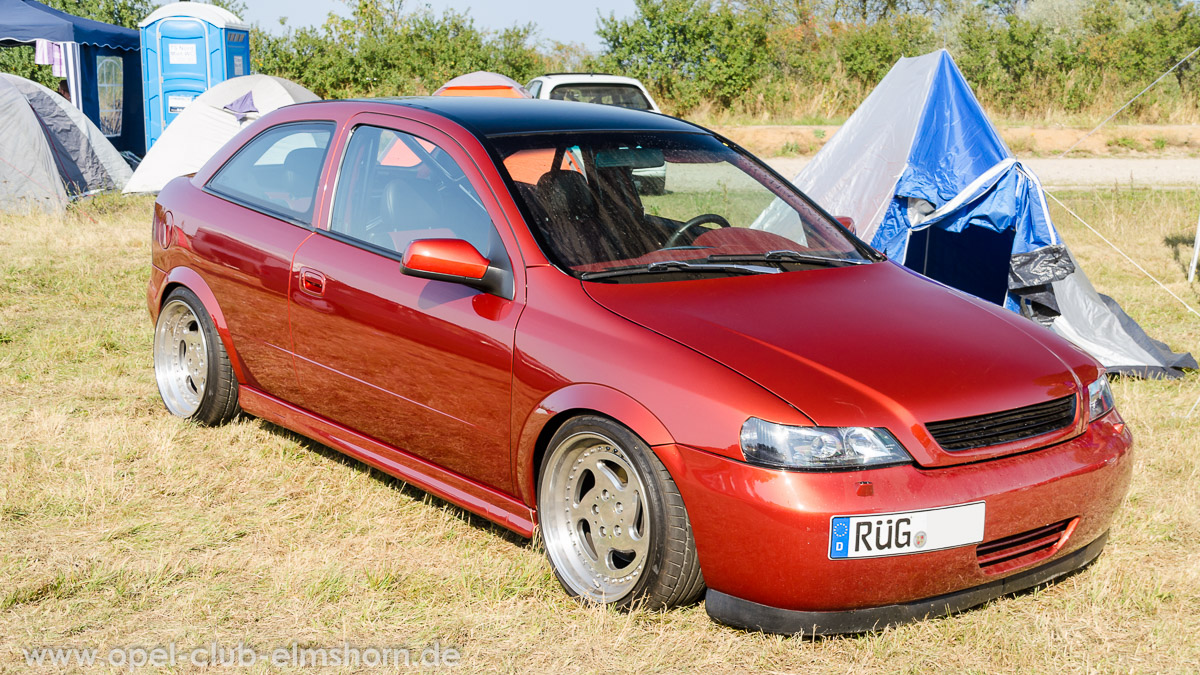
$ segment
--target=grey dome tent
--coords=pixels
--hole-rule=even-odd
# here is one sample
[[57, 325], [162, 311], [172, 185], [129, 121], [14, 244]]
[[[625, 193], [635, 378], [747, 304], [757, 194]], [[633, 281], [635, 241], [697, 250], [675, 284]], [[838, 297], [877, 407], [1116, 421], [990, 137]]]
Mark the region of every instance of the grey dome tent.
[[9, 74], [0, 74], [0, 120], [4, 120], [5, 128], [0, 135], [0, 211], [46, 210], [57, 211], [62, 210], [71, 197], [106, 190], [123, 188], [133, 172], [116, 149], [84, 114], [55, 92], [32, 81]]
[[[941, 50], [927, 55], [901, 59], [793, 182], [831, 214], [851, 217], [858, 235], [894, 260], [943, 283], [1018, 312], [1051, 328], [1094, 356], [1112, 372], [1150, 377], [1178, 377], [1182, 369], [1198, 367], [1191, 354], [1177, 354], [1153, 339], [1109, 297], [1098, 294], [1063, 243], [1051, 219], [1044, 192], [1036, 176], [1013, 156], [984, 112], [948, 52]], [[772, 203], [751, 226], [794, 237], [797, 224], [786, 217], [786, 210]]]

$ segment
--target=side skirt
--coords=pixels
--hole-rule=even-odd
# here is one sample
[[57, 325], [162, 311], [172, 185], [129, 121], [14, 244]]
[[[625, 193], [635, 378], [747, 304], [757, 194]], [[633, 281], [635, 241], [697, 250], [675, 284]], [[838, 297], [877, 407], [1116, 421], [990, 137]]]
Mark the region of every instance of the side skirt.
[[510, 530], [526, 538], [532, 537], [535, 525], [534, 511], [513, 497], [408, 453], [370, 438], [336, 423], [243, 384], [239, 388], [239, 404], [247, 413], [280, 425], [317, 441]]

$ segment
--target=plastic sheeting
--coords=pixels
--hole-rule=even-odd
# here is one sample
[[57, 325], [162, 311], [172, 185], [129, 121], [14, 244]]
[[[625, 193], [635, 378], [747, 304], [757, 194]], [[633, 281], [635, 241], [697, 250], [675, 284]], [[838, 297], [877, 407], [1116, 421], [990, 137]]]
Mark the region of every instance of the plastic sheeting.
[[[318, 100], [317, 96], [302, 86], [282, 78], [258, 74], [229, 79], [216, 85], [196, 98], [166, 129], [141, 162], [125, 189], [125, 193], [156, 192], [176, 177], [196, 172], [228, 141], [244, 127], [268, 112], [293, 103]], [[245, 101], [248, 95], [256, 111], [228, 109], [231, 104]]]
[[1056, 281], [1061, 281], [1076, 272], [1075, 263], [1064, 245], [1051, 245], [1029, 252], [1012, 255], [1009, 269], [1008, 300], [1017, 306], [1022, 314], [1048, 327], [1061, 312], [1051, 284]]
[[1197, 369], [1197, 361], [1188, 353], [1175, 353], [1165, 344], [1149, 337], [1139, 325], [1110, 297], [1097, 293], [1084, 273], [1080, 270], [1051, 285], [1062, 314], [1051, 323], [1052, 330], [1085, 349], [1113, 372], [1144, 377], [1177, 377], [1183, 369]]
[[[997, 303], [1047, 325], [1085, 349], [1113, 371], [1146, 376], [1178, 376], [1180, 368], [1197, 366], [1189, 354], [1178, 355], [1148, 337], [1111, 299], [1098, 295], [1065, 249], [1052, 222], [1040, 182], [1032, 172], [1015, 159], [987, 117], [947, 51], [941, 50], [924, 56], [901, 59], [839, 131], [793, 181], [832, 215], [853, 217], [858, 235], [894, 260], [939, 281]], [[779, 204], [771, 204], [751, 226], [787, 236], [797, 224], [787, 219]]]
[[[907, 155], [911, 148], [933, 75], [932, 71], [914, 59], [901, 59], [884, 80], [875, 88], [856, 112], [792, 182], [835, 216], [852, 218], [860, 238], [870, 241], [895, 193], [895, 187], [907, 165]], [[757, 229], [767, 229], [792, 239], [803, 236], [803, 229], [799, 222], [783, 224], [781, 218], [795, 211], [780, 202], [770, 206], [750, 227]]]

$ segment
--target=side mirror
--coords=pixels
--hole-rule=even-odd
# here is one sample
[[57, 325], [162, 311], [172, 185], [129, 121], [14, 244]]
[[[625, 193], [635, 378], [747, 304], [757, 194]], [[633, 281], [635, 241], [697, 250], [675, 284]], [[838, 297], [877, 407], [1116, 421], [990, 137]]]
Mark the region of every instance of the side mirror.
[[457, 283], [498, 295], [503, 295], [504, 271], [494, 266], [467, 241], [458, 239], [422, 239], [411, 242], [405, 250], [401, 265], [401, 273], [415, 277]]
[[855, 228], [855, 224], [853, 218], [848, 216], [837, 216], [835, 219], [842, 225], [847, 229], [853, 233], [857, 234]]

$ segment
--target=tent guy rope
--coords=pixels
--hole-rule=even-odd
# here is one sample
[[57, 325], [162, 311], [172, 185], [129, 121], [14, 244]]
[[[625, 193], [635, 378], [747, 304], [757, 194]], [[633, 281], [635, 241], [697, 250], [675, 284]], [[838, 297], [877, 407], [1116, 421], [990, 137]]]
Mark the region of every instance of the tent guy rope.
[[[1200, 314], [1185, 301], [1166, 286], [1079, 216], [1048, 191], [1043, 191], [1081, 223], [1177, 300], [1193, 314], [1200, 316]], [[1199, 46], [1157, 78], [1108, 117], [1057, 157], [1064, 157], [1129, 106], [1182, 64], [1200, 52]], [[1200, 255], [1200, 221], [1197, 222], [1197, 232], [1193, 248], [1193, 256], [1188, 273], [1187, 279], [1190, 284], [1194, 278], [1197, 265], [1197, 259]], [[1200, 397], [1185, 417], [1190, 418], [1200, 404]]]
[[1132, 98], [1074, 144], [1060, 154], [1058, 158], [1064, 157], [1078, 146], [1085, 140], [1114, 118], [1168, 75], [1185, 62], [1200, 51], [1200, 46], [1199, 46], [1186, 56], [1148, 85], [1140, 92]]
[[1051, 198], [1072, 216], [1101, 239], [1130, 263], [1183, 305], [1187, 310], [1200, 318], [1200, 312], [1190, 306], [1187, 302], [1114, 244], [1106, 237], [1083, 219], [1048, 190], [1044, 190], [1045, 194]]
[[[1196, 316], [1200, 316], [1200, 312], [1190, 306], [1185, 300], [1175, 293], [1129, 256], [1067, 206], [1052, 193], [1043, 189], [1044, 194], [1051, 198], [1072, 216], [1107, 244], [1149, 278], [1178, 301], [1190, 312]], [[1185, 416], [1188, 420], [1200, 404], [1200, 397]]]

